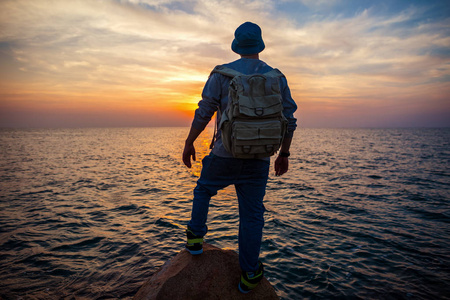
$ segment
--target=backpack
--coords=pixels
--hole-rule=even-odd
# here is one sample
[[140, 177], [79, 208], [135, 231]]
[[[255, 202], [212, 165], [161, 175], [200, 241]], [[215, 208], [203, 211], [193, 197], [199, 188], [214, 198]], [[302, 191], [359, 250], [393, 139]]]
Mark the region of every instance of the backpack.
[[228, 101], [227, 107], [222, 114], [220, 123], [218, 126], [221, 130], [222, 139], [225, 149], [237, 158], [260, 158], [272, 156], [280, 148], [282, 141], [287, 129], [287, 121], [283, 114], [282, 98], [279, 83], [279, 78], [284, 76], [278, 69], [274, 69], [264, 74], [258, 74], [246, 75], [225, 66], [216, 66], [212, 72], [218, 73], [232, 78], [229, 88]]

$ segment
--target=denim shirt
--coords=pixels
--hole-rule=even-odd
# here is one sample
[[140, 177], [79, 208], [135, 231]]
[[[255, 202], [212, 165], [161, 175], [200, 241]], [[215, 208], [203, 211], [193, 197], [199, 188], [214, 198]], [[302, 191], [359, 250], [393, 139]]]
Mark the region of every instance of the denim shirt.
[[[231, 78], [221, 74], [216, 73], [212, 73], [205, 84], [202, 94], [202, 100], [199, 101], [192, 124], [193, 128], [203, 131], [217, 110], [218, 125], [220, 122], [221, 114], [225, 111], [228, 101], [228, 89]], [[285, 76], [280, 78], [280, 89], [282, 93], [283, 107], [283, 113], [288, 122], [287, 131], [285, 137], [290, 138], [297, 127], [296, 120], [294, 116], [297, 106], [291, 95]], [[262, 61], [257, 59], [250, 59], [242, 58], [233, 62], [223, 65], [247, 75], [259, 73], [265, 73], [274, 69]], [[220, 129], [218, 129], [216, 135], [216, 139], [212, 153], [221, 157], [233, 157], [232, 154], [225, 150], [222, 142]]]

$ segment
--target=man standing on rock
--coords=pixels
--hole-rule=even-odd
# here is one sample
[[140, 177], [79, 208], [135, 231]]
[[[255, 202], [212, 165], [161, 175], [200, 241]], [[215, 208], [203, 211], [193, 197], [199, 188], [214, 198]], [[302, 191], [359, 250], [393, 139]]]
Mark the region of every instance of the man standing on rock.
[[[202, 254], [203, 237], [207, 232], [206, 223], [210, 199], [220, 190], [231, 184], [235, 186], [239, 207], [239, 261], [242, 272], [239, 288], [242, 293], [247, 293], [256, 287], [263, 277], [263, 266], [259, 259], [264, 223], [263, 215], [265, 210], [263, 203], [270, 166], [270, 157], [280, 146], [274, 148], [269, 147], [267, 151], [273, 151], [267, 157], [256, 155], [252, 157], [243, 155], [239, 156], [226, 145], [225, 130], [219, 125], [212, 151], [202, 161], [203, 166], [201, 174], [194, 192], [192, 214], [186, 231], [187, 237], [186, 248], [192, 255]], [[280, 136], [281, 147], [274, 164], [276, 177], [288, 172], [288, 164], [289, 150], [293, 134], [296, 128], [296, 120], [293, 115], [297, 108], [296, 104], [292, 98], [286, 79], [282, 74], [259, 59], [259, 53], [265, 48], [260, 27], [254, 23], [246, 22], [237, 28], [231, 47], [233, 51], [241, 56], [239, 60], [220, 66], [233, 74], [227, 76], [226, 72], [213, 71], [204, 87], [201, 100], [198, 104], [189, 134], [186, 140], [183, 155], [183, 162], [187, 167], [191, 168], [191, 157], [195, 161], [195, 153], [194, 142], [207, 125], [217, 110], [217, 122], [222, 125], [222, 114], [227, 108], [229, 97], [229, 87], [234, 75], [273, 74], [277, 71], [281, 75], [276, 78], [275, 86], [266, 87], [266, 92], [271, 93], [275, 91], [279, 93], [280, 112], [284, 130]], [[264, 114], [264, 109], [255, 109], [256, 114]], [[265, 128], [257, 128], [258, 135]]]

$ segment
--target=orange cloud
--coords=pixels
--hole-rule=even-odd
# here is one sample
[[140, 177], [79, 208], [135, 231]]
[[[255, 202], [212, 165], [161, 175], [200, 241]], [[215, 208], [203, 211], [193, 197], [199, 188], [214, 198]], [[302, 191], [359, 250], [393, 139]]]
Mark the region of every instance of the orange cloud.
[[[268, 1], [192, 1], [189, 6], [168, 0], [158, 1], [135, 0], [111, 1], [49, 1], [6, 0], [0, 2], [0, 106], [17, 114], [22, 110], [27, 116], [34, 108], [37, 114], [46, 116], [45, 111], [90, 115], [94, 123], [101, 119], [94, 116], [106, 115], [119, 120], [121, 112], [130, 116], [125, 123], [132, 124], [133, 114], [136, 120], [145, 120], [144, 113], [167, 125], [172, 119], [174, 126], [191, 118], [200, 98], [203, 85], [213, 66], [239, 58], [229, 50], [234, 28], [244, 21], [251, 20], [261, 25], [266, 46], [261, 58], [269, 64], [278, 68], [286, 74], [293, 96], [300, 106], [297, 114], [303, 126], [319, 126], [322, 119], [327, 126], [341, 126], [346, 118], [360, 119], [359, 115], [367, 115], [366, 119], [376, 119], [378, 112], [373, 109], [390, 110], [393, 120], [400, 119], [406, 110], [428, 107], [436, 113], [450, 110], [448, 103], [448, 84], [450, 73], [448, 53], [450, 46], [445, 22], [425, 20], [420, 25], [411, 21], [420, 19], [421, 10], [412, 7], [395, 14], [380, 15], [369, 7], [344, 16], [329, 14], [319, 18], [317, 14], [302, 13], [309, 8], [315, 11], [327, 6], [339, 5], [340, 1], [304, 1], [300, 2]], [[359, 126], [364, 126], [364, 117]], [[242, 10], [243, 2], [247, 10]]]

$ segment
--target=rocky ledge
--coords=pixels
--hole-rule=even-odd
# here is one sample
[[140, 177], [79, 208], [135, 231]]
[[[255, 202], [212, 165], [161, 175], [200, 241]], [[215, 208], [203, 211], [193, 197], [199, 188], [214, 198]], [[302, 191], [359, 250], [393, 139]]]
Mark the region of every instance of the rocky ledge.
[[248, 300], [253, 299], [263, 300], [275, 299], [279, 299], [274, 289], [265, 277], [256, 288], [248, 294], [241, 294], [237, 288], [240, 278], [240, 268], [238, 260], [238, 254], [231, 250], [224, 250], [213, 246], [209, 244], [204, 244], [204, 253], [193, 257], [187, 250], [183, 250], [174, 257], [165, 263], [152, 277], [147, 280], [134, 297], [135, 300], [160, 300], [169, 299], [174, 300], [181, 299], [185, 300], [196, 299], [208, 300], [209, 299], [244, 299]]

